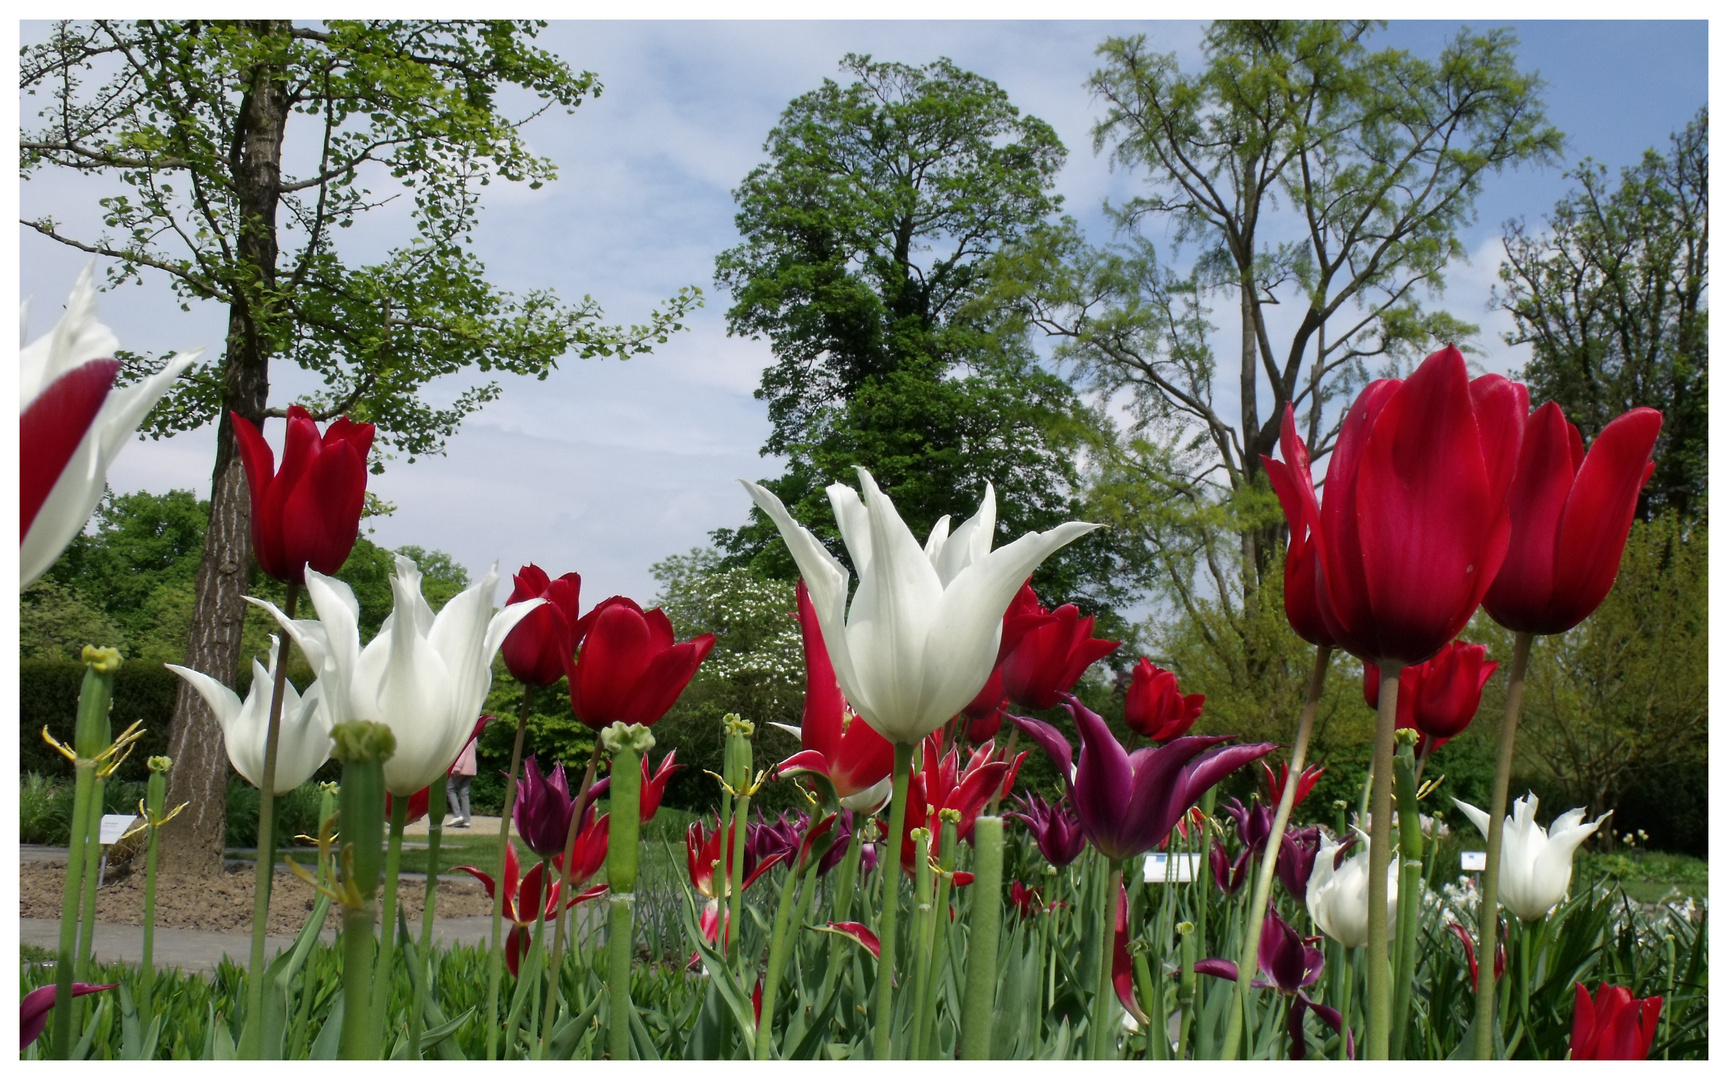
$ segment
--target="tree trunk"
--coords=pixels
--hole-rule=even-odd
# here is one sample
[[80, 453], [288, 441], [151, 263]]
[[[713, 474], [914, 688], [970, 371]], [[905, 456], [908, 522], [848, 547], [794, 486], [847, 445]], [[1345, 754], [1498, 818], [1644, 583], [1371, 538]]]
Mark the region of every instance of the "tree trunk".
[[[231, 165], [240, 220], [238, 254], [255, 270], [254, 287], [235, 286], [225, 347], [224, 396], [218, 423], [218, 450], [213, 471], [210, 518], [195, 586], [194, 611], [184, 665], [232, 685], [240, 662], [241, 634], [246, 608], [243, 598], [252, 565], [249, 492], [232, 425], [230, 410], [258, 424], [267, 402], [269, 345], [262, 326], [268, 319], [277, 260], [276, 219], [280, 180], [280, 154], [289, 109], [280, 65], [263, 62], [255, 67], [238, 113]], [[184, 683], [180, 688], [170, 728], [168, 755], [173, 758], [168, 803], [188, 803], [177, 827], [163, 831], [160, 850], [164, 865], [193, 876], [214, 876], [222, 873], [228, 764], [221, 729], [200, 696]], [[286, 21], [260, 21], [245, 24], [260, 39], [286, 34]]]

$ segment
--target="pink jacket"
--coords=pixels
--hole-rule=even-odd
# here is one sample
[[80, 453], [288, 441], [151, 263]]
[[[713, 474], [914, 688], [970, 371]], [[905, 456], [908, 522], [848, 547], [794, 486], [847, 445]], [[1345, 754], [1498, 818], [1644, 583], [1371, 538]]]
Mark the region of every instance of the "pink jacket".
[[469, 742], [458, 756], [449, 771], [452, 776], [475, 776], [477, 772], [476, 748], [477, 740]]

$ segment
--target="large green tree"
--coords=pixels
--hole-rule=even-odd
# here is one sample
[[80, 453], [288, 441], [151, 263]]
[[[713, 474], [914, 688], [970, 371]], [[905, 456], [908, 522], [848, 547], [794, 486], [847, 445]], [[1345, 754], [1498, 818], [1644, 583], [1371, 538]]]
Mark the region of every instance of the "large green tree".
[[[855, 79], [845, 87], [831, 80], [790, 103], [764, 145], [769, 160], [751, 172], [735, 192], [742, 243], [717, 257], [716, 277], [735, 299], [727, 315], [730, 333], [769, 338], [775, 359], [756, 394], [767, 402], [772, 429], [762, 453], [788, 457], [787, 473], [767, 482], [797, 516], [830, 542], [838, 537], [823, 488], [835, 481], [854, 483], [853, 465], [868, 466], [915, 530], [928, 529], [942, 513], [969, 513], [992, 481], [1005, 534], [1049, 527], [1073, 516], [1079, 400], [1065, 383], [1034, 364], [1024, 336], [1002, 322], [1000, 306], [988, 302], [987, 259], [1049, 217], [1061, 202], [1051, 189], [1066, 152], [1048, 124], [1020, 113], [999, 86], [944, 59], [916, 67], [848, 54], [840, 66]], [[782, 578], [796, 574], [767, 521], [755, 511], [748, 526], [715, 534], [729, 556]], [[1045, 576], [1066, 599], [1104, 579], [1083, 550], [1055, 563]]]
[[1569, 175], [1579, 186], [1557, 203], [1542, 232], [1530, 233], [1521, 221], [1508, 223], [1498, 301], [1516, 320], [1508, 344], [1530, 344], [1533, 357], [1521, 374], [1536, 401], [1558, 401], [1588, 441], [1617, 416], [1638, 405], [1662, 409], [1665, 423], [1655, 456], [1656, 471], [1644, 492], [1642, 510], [1648, 515], [1668, 508], [1687, 516], [1703, 513], [1707, 499], [1708, 249], [1708, 111], [1702, 111], [1672, 139], [1666, 155], [1650, 149], [1637, 166], [1622, 170], [1618, 187], [1611, 186], [1605, 166], [1586, 161]]
[[[630, 356], [670, 333], [694, 295], [682, 293], [646, 327], [605, 327], [591, 299], [572, 307], [544, 290], [513, 296], [490, 287], [471, 247], [483, 189], [494, 177], [538, 185], [554, 177], [553, 163], [532, 153], [499, 99], [508, 91], [526, 91], [540, 100], [533, 112], [574, 107], [600, 87], [593, 73], [576, 73], [532, 42], [538, 25], [524, 22], [332, 21], [315, 27], [282, 20], [64, 23], [21, 55], [21, 88], [38, 106], [20, 138], [24, 178], [43, 181], [63, 171], [97, 173], [117, 182], [118, 192], [102, 200], [102, 224], [86, 231], [42, 216], [23, 224], [56, 241], [109, 259], [110, 282], [161, 275], [182, 300], [222, 303], [230, 316], [225, 345], [178, 386], [146, 425], [156, 435], [217, 422], [209, 524], [196, 583], [186, 664], [229, 681], [241, 656], [242, 596], [251, 565], [247, 490], [229, 413], [257, 422], [281, 412], [267, 407], [272, 361], [291, 363], [317, 376], [324, 388], [303, 401], [321, 419], [343, 413], [378, 425], [381, 455], [436, 453], [464, 416], [499, 394], [497, 382], [473, 384], [440, 408], [420, 396], [427, 382], [476, 370], [545, 376], [565, 354]], [[177, 707], [169, 749], [176, 762], [169, 799], [191, 803], [181, 825], [163, 837], [171, 865], [192, 873], [220, 872], [225, 768], [219, 730], [196, 694], [184, 692]], [[410, 207], [408, 234], [368, 262], [347, 259], [336, 241], [367, 211], [397, 197]]]

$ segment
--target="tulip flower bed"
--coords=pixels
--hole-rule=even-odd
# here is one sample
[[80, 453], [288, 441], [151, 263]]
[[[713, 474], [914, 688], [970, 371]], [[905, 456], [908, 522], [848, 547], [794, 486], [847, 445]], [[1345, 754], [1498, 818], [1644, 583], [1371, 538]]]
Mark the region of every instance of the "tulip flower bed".
[[[678, 758], [653, 732], [714, 646], [713, 634], [682, 641], [665, 613], [616, 596], [580, 612], [580, 578], [523, 567], [504, 610], [492, 611], [496, 568], [434, 613], [413, 561], [398, 556], [392, 615], [363, 643], [354, 592], [336, 577], [357, 531], [371, 427], [290, 410], [281, 469], [257, 428], [236, 415], [260, 567], [288, 586], [282, 607], [257, 599], [283, 630], [243, 699], [208, 674], [176, 668], [221, 723], [231, 765], [262, 794], [289, 791], [334, 757], [342, 780], [319, 794], [316, 857], [294, 867], [318, 896], [293, 947], [270, 957], [264, 940], [277, 828], [273, 798], [261, 797], [250, 961], [207, 979], [155, 972], [150, 951], [168, 759], [152, 758], [144, 800], [144, 964], [102, 967], [91, 960], [99, 815], [109, 779], [139, 733], [109, 725], [116, 652], [90, 647], [72, 747], [75, 795], [56, 962], [21, 973], [24, 1057], [268, 1059], [1348, 1059], [1703, 1057], [1707, 1043], [1708, 955], [1704, 913], [1690, 902], [1637, 905], [1604, 880], [1575, 880], [1574, 851], [1604, 824], [1508, 791], [1523, 674], [1534, 641], [1585, 619], [1610, 589], [1661, 417], [1641, 409], [1610, 424], [1589, 452], [1551, 404], [1531, 414], [1526, 389], [1497, 375], [1472, 380], [1450, 346], [1405, 379], [1372, 382], [1345, 417], [1322, 504], [1289, 411], [1278, 460], [1265, 463], [1290, 524], [1284, 596], [1292, 630], [1315, 646], [1313, 673], [1290, 748], [1199, 733], [1206, 699], [1142, 656], [1125, 695], [1126, 738], [1072, 692], [1088, 667], [1115, 649], [1072, 604], [1047, 611], [1028, 582], [1042, 560], [1096, 527], [1075, 521], [995, 547], [995, 491], [958, 527], [943, 517], [920, 545], [867, 471], [828, 489], [851, 571], [763, 487], [744, 484], [793, 555], [806, 684], [798, 753], [762, 761], [752, 720], [728, 714], [717, 804], [686, 823], [679, 851], [659, 807]], [[588, 761], [548, 762], [526, 751], [519, 722], [504, 801], [521, 845], [501, 828], [485, 864], [463, 865], [493, 903], [487, 947], [431, 948], [436, 877], [416, 927], [399, 901], [405, 825], [429, 818], [427, 866], [440, 866], [446, 778], [490, 718], [480, 714], [499, 654], [525, 698], [567, 679], [572, 713], [597, 736]], [[1482, 878], [1454, 878], [1423, 808], [1444, 799], [1426, 756], [1469, 724], [1499, 660], [1455, 638], [1479, 607], [1517, 634], [1490, 808], [1457, 804], [1486, 840]], [[1339, 650], [1361, 659], [1378, 719], [1370, 771], [1353, 818], [1303, 809], [1321, 770], [1306, 760], [1321, 689]], [[87, 374], [82, 415], [94, 414], [114, 370], [79, 366], [81, 344], [108, 339], [75, 327], [42, 346], [34, 368]], [[767, 785], [797, 785], [805, 810], [768, 818], [758, 808]], [[1029, 754], [1048, 759], [1057, 783], [1039, 792], [1018, 783]], [[302, 652], [318, 680], [299, 693], [284, 678], [291, 649]], [[1218, 792], [1229, 777], [1261, 789], [1245, 803]], [[53, 560], [47, 531], [25, 537], [33, 561]], [[69, 502], [45, 497], [43, 529]], [[330, 945], [317, 936], [329, 916], [342, 927]]]

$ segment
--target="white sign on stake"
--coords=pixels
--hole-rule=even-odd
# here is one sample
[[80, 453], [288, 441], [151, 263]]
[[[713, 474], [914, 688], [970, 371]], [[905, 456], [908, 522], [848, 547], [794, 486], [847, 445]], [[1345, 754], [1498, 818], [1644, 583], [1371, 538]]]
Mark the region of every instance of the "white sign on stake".
[[1144, 870], [1144, 882], [1149, 883], [1187, 883], [1196, 880], [1200, 858], [1197, 853], [1179, 853], [1172, 862], [1167, 853], [1153, 853], [1147, 855]]
[[137, 815], [115, 814], [102, 815], [99, 830], [99, 845], [106, 846], [114, 844], [129, 830], [138, 819]]
[[1486, 867], [1486, 851], [1463, 851], [1461, 855], [1461, 869], [1465, 871], [1484, 871]]

